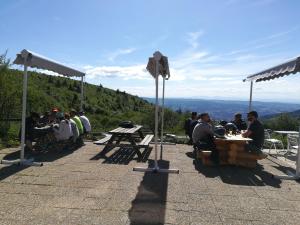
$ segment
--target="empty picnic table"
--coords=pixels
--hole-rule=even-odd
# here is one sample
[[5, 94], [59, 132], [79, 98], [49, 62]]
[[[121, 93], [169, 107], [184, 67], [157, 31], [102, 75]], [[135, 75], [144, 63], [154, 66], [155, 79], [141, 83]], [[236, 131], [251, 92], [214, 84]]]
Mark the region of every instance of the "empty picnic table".
[[[112, 149], [112, 148], [120, 146], [122, 141], [126, 141], [130, 143], [130, 145], [135, 151], [139, 158], [143, 157], [140, 151], [141, 147], [147, 149], [149, 146], [149, 144], [152, 139], [154, 135], [149, 134], [145, 136], [144, 135], [141, 130], [142, 126], [140, 125], [136, 125], [132, 128], [127, 128], [119, 127], [108, 132], [110, 134], [98, 141], [94, 143], [97, 144], [106, 144], [106, 145], [100, 154], [104, 155]], [[136, 135], [137, 137], [142, 140], [140, 142], [136, 142]]]

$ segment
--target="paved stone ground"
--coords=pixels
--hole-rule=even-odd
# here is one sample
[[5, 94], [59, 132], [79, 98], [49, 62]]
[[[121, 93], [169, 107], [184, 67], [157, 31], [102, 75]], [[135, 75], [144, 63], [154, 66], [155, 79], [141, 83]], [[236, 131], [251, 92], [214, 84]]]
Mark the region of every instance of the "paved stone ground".
[[[164, 161], [159, 162], [162, 168], [176, 168], [180, 169], [180, 174], [156, 174], [136, 172], [131, 171], [134, 166], [148, 166], [153, 164], [154, 150], [150, 154], [149, 159], [138, 164], [131, 149], [125, 148], [111, 150], [106, 159], [101, 158], [98, 154], [103, 147], [97, 146], [87, 142], [86, 145], [74, 152], [54, 153], [40, 156], [36, 159], [45, 162], [43, 167], [25, 167], [0, 165], [0, 224], [11, 224], [16, 225], [27, 224], [65, 224], [69, 225], [84, 224], [109, 225], [130, 224], [134, 225], [171, 224], [202, 224], [227, 224], [255, 225], [264, 224], [280, 224], [295, 225], [300, 224], [300, 184], [295, 181], [283, 181], [272, 179], [271, 174], [281, 175], [288, 168], [273, 157], [260, 161], [260, 165], [255, 169], [247, 169], [235, 167], [205, 167], [200, 164], [195, 164], [191, 156], [191, 147], [183, 145], [171, 146], [165, 146]], [[0, 158], [12, 158], [17, 156], [14, 149], [0, 150]]]

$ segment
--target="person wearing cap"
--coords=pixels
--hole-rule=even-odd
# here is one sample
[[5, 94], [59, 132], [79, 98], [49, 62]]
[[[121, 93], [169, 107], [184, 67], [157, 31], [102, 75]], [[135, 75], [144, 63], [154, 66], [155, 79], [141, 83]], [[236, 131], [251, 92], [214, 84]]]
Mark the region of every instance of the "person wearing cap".
[[89, 119], [85, 116], [84, 111], [80, 111], [82, 112], [79, 112], [79, 117], [82, 123], [85, 135], [87, 133], [89, 133], [91, 132], [91, 125]]
[[84, 131], [82, 123], [80, 119], [77, 115], [77, 111], [73, 110], [71, 110], [70, 115], [71, 117], [75, 122], [79, 131], [80, 136], [81, 135], [84, 134]]
[[59, 117], [58, 119], [59, 112], [58, 108], [52, 108], [49, 116], [49, 124], [52, 124], [59, 123]]
[[261, 158], [265, 158], [268, 156], [262, 152], [262, 150], [264, 142], [264, 127], [262, 123], [258, 120], [258, 114], [256, 111], [252, 111], [248, 113], [247, 116], [249, 122], [249, 126], [246, 132], [245, 132], [241, 135], [246, 138], [250, 138], [253, 140], [246, 144], [245, 149], [247, 152], [251, 152], [257, 154], [261, 156]]
[[209, 114], [207, 113], [203, 113], [201, 114], [200, 115], [200, 119], [198, 123], [195, 127], [192, 134], [192, 137], [194, 145], [199, 149], [197, 150], [209, 150], [212, 152], [210, 156], [210, 160], [214, 163], [218, 165], [219, 163], [219, 155], [214, 142], [214, 133], [213, 128], [211, 124], [211, 120]]
[[189, 140], [188, 144], [192, 144], [193, 142], [192, 135], [194, 128], [198, 122], [197, 117], [197, 112], [192, 112], [191, 115], [191, 117], [186, 120], [185, 123], [184, 127], [185, 131], [185, 133], [189, 138]]

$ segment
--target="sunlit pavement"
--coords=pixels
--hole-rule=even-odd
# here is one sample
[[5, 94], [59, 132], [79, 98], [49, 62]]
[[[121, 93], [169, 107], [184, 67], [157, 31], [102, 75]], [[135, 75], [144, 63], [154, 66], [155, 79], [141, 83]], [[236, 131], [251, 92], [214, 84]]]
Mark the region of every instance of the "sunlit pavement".
[[[140, 225], [145, 224], [211, 224], [215, 225], [222, 224], [284, 224], [295, 225], [300, 224], [300, 183], [286, 180], [282, 181], [273, 179], [272, 175], [283, 175], [291, 166], [283, 160], [272, 157], [260, 161], [256, 169], [248, 169], [237, 167], [205, 167], [200, 164], [195, 164], [191, 152], [191, 146], [183, 145], [170, 145], [164, 147], [163, 159], [160, 163], [161, 168], [176, 168], [180, 169], [180, 174], [157, 174], [133, 172], [132, 168], [136, 166], [148, 166], [153, 164], [154, 153], [153, 149], [148, 160], [138, 163], [132, 149], [126, 148], [112, 150], [104, 160], [98, 153], [104, 148], [87, 142], [86, 145], [74, 152], [58, 153], [41, 156], [35, 159], [44, 161], [44, 167], [26, 167], [0, 165], [0, 224], [52, 224], [101, 224], [105, 225], [132, 224]], [[18, 156], [13, 153], [16, 149], [0, 150], [0, 158]]]

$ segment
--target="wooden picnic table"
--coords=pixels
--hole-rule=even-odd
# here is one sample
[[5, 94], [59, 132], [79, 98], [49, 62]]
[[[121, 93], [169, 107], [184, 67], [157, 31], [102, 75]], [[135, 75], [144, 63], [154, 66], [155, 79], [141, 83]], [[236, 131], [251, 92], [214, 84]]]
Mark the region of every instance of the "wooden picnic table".
[[[136, 125], [132, 128], [127, 128], [119, 127], [108, 132], [109, 134], [108, 136], [97, 142], [101, 144], [101, 143], [106, 144], [104, 148], [101, 153], [102, 154], [104, 155], [112, 149], [112, 148], [117, 147], [121, 145], [120, 143], [125, 141], [129, 142], [131, 147], [133, 147], [133, 148], [140, 159], [142, 157], [142, 153], [140, 151], [141, 148], [145, 148], [149, 147], [149, 144], [153, 137], [153, 135], [148, 135], [144, 136], [143, 132], [141, 130], [142, 126], [140, 125]], [[140, 142], [136, 142], [136, 136], [141, 140]]]
[[[242, 135], [227, 135], [223, 138], [216, 138], [215, 141], [216, 147], [219, 153], [220, 163], [222, 165], [235, 165], [247, 167], [255, 167], [258, 159], [260, 159], [257, 155], [253, 153], [249, 153], [245, 151], [245, 146], [248, 142], [253, 140], [251, 139], [242, 137]], [[202, 151], [201, 157], [204, 164], [209, 165], [211, 164], [209, 157], [209, 156], [211, 152], [209, 151]]]

